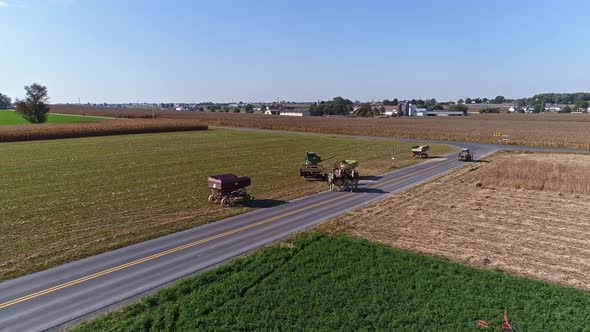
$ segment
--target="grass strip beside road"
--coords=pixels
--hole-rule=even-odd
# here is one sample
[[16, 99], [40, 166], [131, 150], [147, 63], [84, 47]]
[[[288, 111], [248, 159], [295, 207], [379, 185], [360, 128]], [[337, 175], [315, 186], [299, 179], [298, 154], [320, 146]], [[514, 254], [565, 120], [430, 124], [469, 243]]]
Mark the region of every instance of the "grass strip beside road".
[[499, 328], [504, 310], [508, 310], [508, 316], [521, 331], [565, 331], [582, 330], [588, 327], [588, 308], [590, 304], [590, 294], [579, 290], [546, 284], [497, 272], [474, 269], [440, 259], [393, 249], [366, 241], [340, 236], [335, 237], [318, 234], [306, 234], [266, 249], [163, 290], [121, 310], [107, 315], [78, 327], [75, 331], [156, 331], [225, 330], [392, 330], [433, 331], [437, 330], [472, 331], [482, 330], [473, 321], [479, 319], [486, 320], [492, 328]]
[[[297, 175], [305, 150], [313, 150], [324, 156], [335, 154], [335, 159], [359, 159], [361, 175], [374, 175], [412, 164], [407, 153], [400, 154], [395, 161], [390, 160], [389, 149], [394, 143], [398, 152], [407, 152], [412, 144], [383, 141], [220, 130], [102, 137], [0, 144], [0, 167], [4, 170], [0, 176], [0, 195], [4, 198], [0, 209], [0, 279], [7, 279], [48, 268], [59, 264], [160, 236], [326, 189], [325, 182], [306, 182]], [[253, 182], [250, 191], [257, 199], [254, 205], [249, 207], [222, 208], [208, 203], [207, 175], [233, 173], [250, 176]], [[450, 152], [450, 147], [432, 146], [433, 154]]]

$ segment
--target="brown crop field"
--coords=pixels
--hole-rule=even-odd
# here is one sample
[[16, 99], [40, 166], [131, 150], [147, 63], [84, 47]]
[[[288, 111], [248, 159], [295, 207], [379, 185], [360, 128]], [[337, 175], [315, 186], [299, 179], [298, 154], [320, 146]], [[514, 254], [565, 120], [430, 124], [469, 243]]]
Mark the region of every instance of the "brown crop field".
[[587, 217], [590, 205], [590, 156], [569, 154], [544, 154], [502, 153], [489, 158], [488, 164], [484, 162], [471, 164], [456, 172], [431, 182], [395, 195], [362, 209], [330, 221], [318, 228], [329, 233], [344, 233], [407, 250], [446, 258], [453, 261], [487, 269], [496, 269], [517, 275], [564, 285], [590, 290], [590, 221]]
[[5, 126], [0, 127], [0, 142], [7, 142], [54, 139], [84, 137], [148, 133], [167, 132], [184, 131], [205, 130], [209, 127], [198, 120], [185, 120], [163, 119], [137, 120], [133, 120], [114, 120], [97, 122], [79, 123], [34, 124]]
[[[499, 143], [499, 138], [491, 136], [494, 132], [509, 135], [509, 144], [580, 149], [590, 149], [590, 114], [498, 114], [472, 115], [464, 117], [388, 118], [316, 117], [285, 117], [255, 114], [236, 114], [230, 113], [153, 111], [157, 117], [176, 119], [197, 119], [213, 125], [325, 133], [332, 133], [422, 139], [444, 140], [489, 143]], [[55, 105], [51, 109], [57, 113], [81, 114], [120, 117], [151, 117], [152, 110], [97, 108]]]

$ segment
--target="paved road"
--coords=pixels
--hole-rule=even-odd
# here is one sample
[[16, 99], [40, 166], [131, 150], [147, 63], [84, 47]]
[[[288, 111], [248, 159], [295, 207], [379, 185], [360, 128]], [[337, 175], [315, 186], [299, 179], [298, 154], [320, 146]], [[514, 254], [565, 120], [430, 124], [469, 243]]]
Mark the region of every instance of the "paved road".
[[[358, 192], [350, 193], [324, 192], [270, 208], [266, 208], [109, 252], [66, 264], [47, 270], [0, 283], [0, 331], [36, 331], [59, 328], [90, 317], [102, 311], [110, 309], [185, 277], [211, 268], [260, 247], [276, 241], [335, 216], [375, 201], [389, 194], [424, 182], [449, 172], [462, 165], [454, 153], [444, 158], [434, 158], [422, 163], [361, 182]], [[452, 143], [456, 146], [470, 147], [478, 158], [503, 148], [498, 146], [466, 143]]]

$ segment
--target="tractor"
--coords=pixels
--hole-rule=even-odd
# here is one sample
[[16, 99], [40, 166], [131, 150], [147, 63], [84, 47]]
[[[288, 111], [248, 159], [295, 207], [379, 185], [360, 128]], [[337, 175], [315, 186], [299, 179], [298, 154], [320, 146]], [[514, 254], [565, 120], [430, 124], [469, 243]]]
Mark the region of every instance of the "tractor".
[[330, 158], [322, 159], [319, 155], [314, 152], [306, 152], [305, 157], [303, 163], [300, 168], [300, 176], [301, 176], [307, 179], [325, 179], [326, 175], [324, 166], [319, 163], [334, 158], [334, 156], [328, 157]]
[[473, 161], [473, 155], [470, 150], [469, 148], [462, 148], [462, 149], [458, 157], [459, 162], [460, 161], [464, 161], [468, 162]]

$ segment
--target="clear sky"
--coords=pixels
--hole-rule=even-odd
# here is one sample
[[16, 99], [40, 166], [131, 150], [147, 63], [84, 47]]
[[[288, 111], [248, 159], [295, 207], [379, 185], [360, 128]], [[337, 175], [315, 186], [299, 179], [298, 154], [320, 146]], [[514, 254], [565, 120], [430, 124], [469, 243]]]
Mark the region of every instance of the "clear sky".
[[0, 0], [0, 92], [15, 98], [24, 96], [24, 85], [36, 82], [47, 85], [52, 102], [126, 102], [259, 101], [283, 100], [310, 101], [338, 96], [360, 101], [400, 98], [435, 98], [442, 100], [470, 97], [523, 97], [542, 92], [590, 91], [590, 1], [500, 0], [489, 1], [467, 0], [367, 0], [363, 1], [333, 0], [169, 0]]

